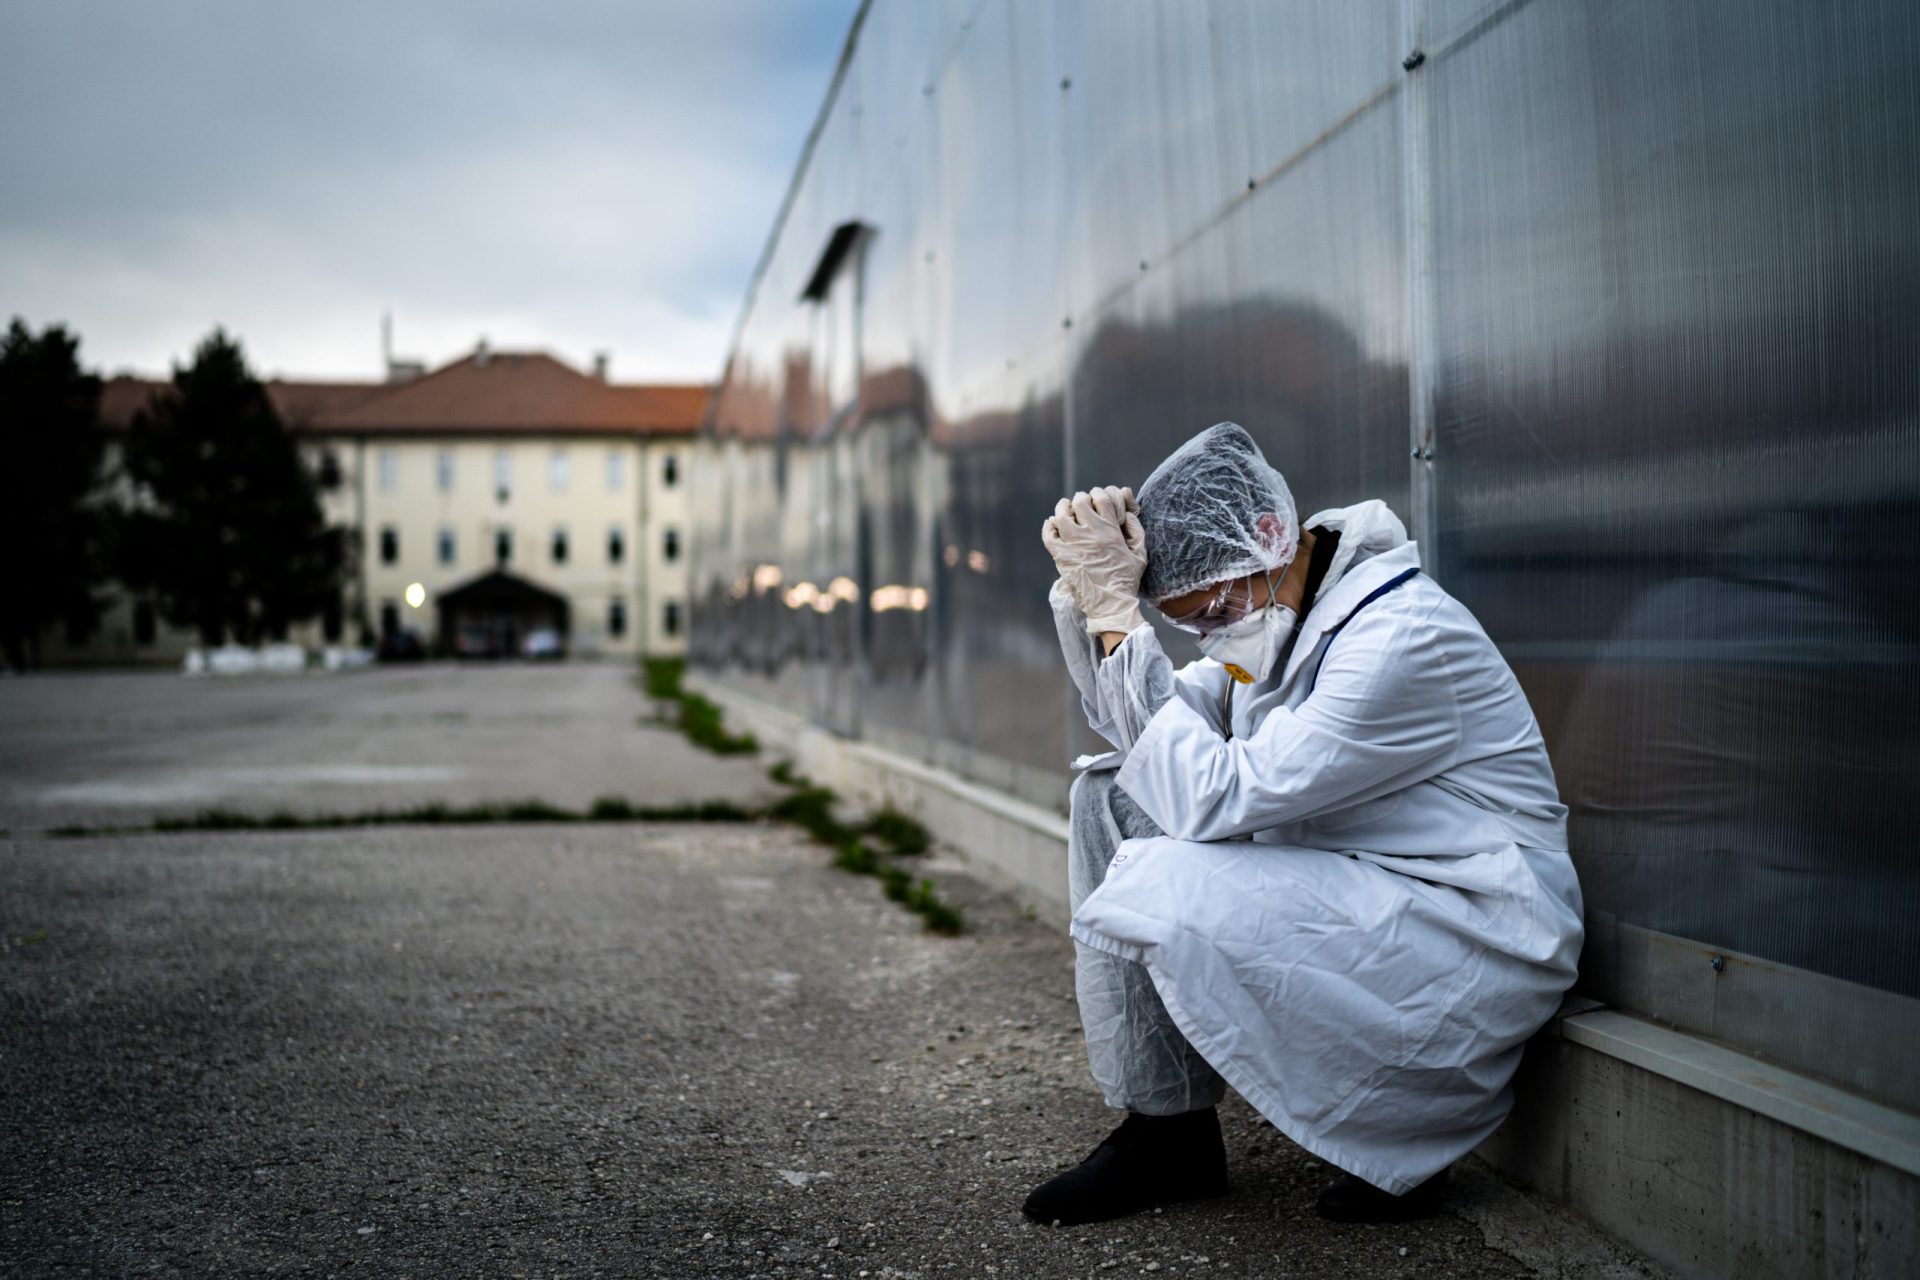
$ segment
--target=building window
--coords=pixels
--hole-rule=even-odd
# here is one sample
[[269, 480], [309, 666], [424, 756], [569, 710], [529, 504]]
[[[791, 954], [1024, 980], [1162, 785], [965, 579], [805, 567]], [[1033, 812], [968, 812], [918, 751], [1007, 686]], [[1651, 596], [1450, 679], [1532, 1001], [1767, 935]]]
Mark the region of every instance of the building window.
[[680, 628], [680, 606], [678, 602], [670, 601], [663, 606], [663, 632], [669, 636], [675, 636], [679, 634]]
[[156, 642], [157, 626], [155, 610], [151, 602], [143, 599], [136, 602], [133, 614], [133, 628], [135, 644], [141, 647], [150, 647]]
[[456, 551], [455, 532], [449, 528], [443, 528], [438, 532], [437, 541], [437, 560], [442, 565], [452, 565], [456, 558]]
[[398, 487], [398, 457], [395, 449], [383, 448], [377, 453], [377, 476], [379, 489], [383, 492], [394, 492]]
[[501, 448], [496, 450], [494, 457], [494, 482], [498, 501], [505, 503], [510, 496], [512, 473], [512, 455], [509, 449]]
[[677, 486], [679, 475], [679, 466], [677, 454], [670, 453], [664, 456], [662, 475], [664, 486], [670, 488]]
[[502, 527], [496, 529], [494, 536], [495, 564], [503, 566], [511, 562], [513, 549], [512, 532], [510, 528]]
[[556, 527], [552, 535], [551, 550], [552, 562], [557, 565], [567, 563], [569, 555], [569, 544], [568, 533], [565, 527]]
[[436, 459], [436, 480], [438, 489], [442, 492], [451, 492], [454, 486], [455, 466], [454, 452], [450, 449], [440, 449]]
[[625, 599], [616, 597], [610, 601], [607, 618], [607, 629], [609, 636], [616, 638], [623, 637], [627, 629], [627, 611]]
[[398, 601], [387, 600], [382, 602], [380, 609], [380, 633], [383, 638], [397, 635], [400, 629]]
[[607, 558], [609, 563], [617, 565], [624, 562], [625, 546], [624, 528], [615, 526], [609, 530], [607, 544]]
[[393, 526], [384, 526], [379, 532], [379, 560], [382, 565], [395, 565], [399, 558], [399, 537], [397, 529]]
[[569, 454], [565, 448], [557, 448], [552, 451], [550, 462], [550, 487], [555, 492], [563, 492], [569, 487]]
[[322, 491], [332, 491], [339, 488], [342, 482], [342, 473], [338, 457], [334, 449], [322, 449], [319, 460], [316, 477], [318, 486]]
[[606, 455], [606, 483], [609, 491], [619, 491], [624, 487], [625, 455], [620, 449], [610, 449]]
[[676, 561], [679, 557], [680, 551], [680, 537], [677, 528], [669, 527], [663, 533], [663, 554], [665, 559], [670, 562]]

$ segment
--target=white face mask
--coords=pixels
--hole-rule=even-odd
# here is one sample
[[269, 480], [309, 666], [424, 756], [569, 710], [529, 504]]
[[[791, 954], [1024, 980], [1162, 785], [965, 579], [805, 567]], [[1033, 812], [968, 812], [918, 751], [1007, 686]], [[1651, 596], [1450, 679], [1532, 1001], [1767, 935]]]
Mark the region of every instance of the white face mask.
[[1281, 649], [1297, 623], [1295, 611], [1283, 605], [1272, 604], [1238, 621], [1198, 638], [1197, 644], [1203, 654], [1221, 663], [1234, 680], [1245, 685], [1266, 679], [1276, 663]]

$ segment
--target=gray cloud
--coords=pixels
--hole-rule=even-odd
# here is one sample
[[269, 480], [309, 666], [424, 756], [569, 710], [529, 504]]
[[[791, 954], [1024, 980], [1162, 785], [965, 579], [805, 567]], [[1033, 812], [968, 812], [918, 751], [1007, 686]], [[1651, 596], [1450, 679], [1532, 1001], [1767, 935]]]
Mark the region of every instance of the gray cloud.
[[77, 328], [90, 364], [159, 373], [217, 321], [240, 335], [263, 370], [310, 376], [371, 376], [377, 369], [378, 314], [393, 308], [401, 352], [442, 361], [486, 335], [498, 346], [542, 345], [583, 364], [593, 349], [613, 349], [617, 377], [711, 377], [858, 0], [664, 2], [448, 0], [324, 3], [0, 0], [0, 312]]

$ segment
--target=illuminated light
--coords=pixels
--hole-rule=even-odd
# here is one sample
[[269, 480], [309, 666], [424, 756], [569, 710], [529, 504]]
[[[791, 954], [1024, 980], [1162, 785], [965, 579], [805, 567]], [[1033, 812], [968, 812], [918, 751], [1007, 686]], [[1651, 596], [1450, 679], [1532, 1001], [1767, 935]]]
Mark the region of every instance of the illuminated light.
[[789, 609], [800, 609], [812, 605], [819, 596], [818, 588], [809, 581], [803, 581], [796, 584], [784, 594], [783, 599]]
[[426, 593], [423, 584], [416, 582], [407, 586], [404, 595], [406, 603], [412, 608], [418, 609], [425, 603]]
[[781, 586], [784, 579], [783, 571], [778, 565], [764, 563], [755, 567], [752, 573], [752, 586], [755, 594], [764, 594]]
[[835, 599], [849, 603], [856, 603], [860, 597], [860, 592], [858, 587], [849, 577], [840, 576], [835, 578], [829, 583], [828, 591]]
[[876, 614], [899, 610], [919, 612], [926, 610], [929, 597], [927, 589], [923, 587], [911, 587], [900, 584], [888, 584], [874, 589], [869, 595], [869, 606]]
[[812, 607], [816, 612], [824, 614], [832, 611], [839, 602], [837, 598], [830, 594], [823, 592], [817, 594], [812, 603]]
[[961, 554], [960, 549], [954, 545], [947, 545], [942, 554], [943, 563], [949, 568], [958, 566]]
[[975, 549], [968, 552], [967, 557], [968, 567], [976, 573], [985, 574], [990, 570], [991, 561], [988, 555], [983, 551]]

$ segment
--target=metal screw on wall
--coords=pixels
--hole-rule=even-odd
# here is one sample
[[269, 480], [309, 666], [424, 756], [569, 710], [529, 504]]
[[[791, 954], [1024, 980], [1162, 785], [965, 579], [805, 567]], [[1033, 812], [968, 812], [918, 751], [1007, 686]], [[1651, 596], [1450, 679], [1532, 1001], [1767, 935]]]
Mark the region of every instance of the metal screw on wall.
[[1403, 60], [1402, 65], [1404, 70], [1411, 72], [1423, 64], [1426, 59], [1425, 52], [1419, 49], [1413, 49]]

